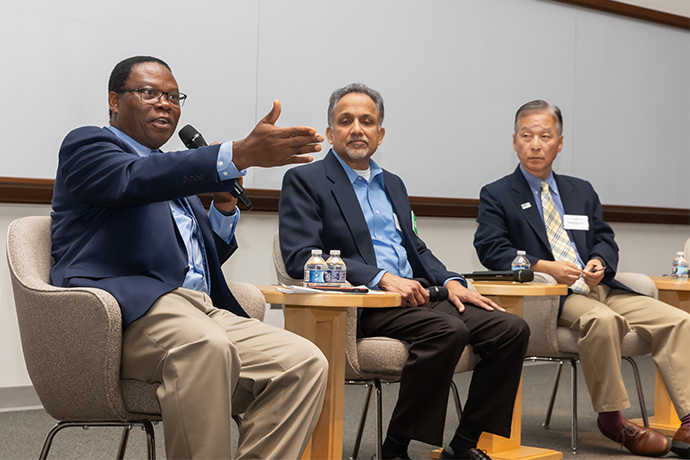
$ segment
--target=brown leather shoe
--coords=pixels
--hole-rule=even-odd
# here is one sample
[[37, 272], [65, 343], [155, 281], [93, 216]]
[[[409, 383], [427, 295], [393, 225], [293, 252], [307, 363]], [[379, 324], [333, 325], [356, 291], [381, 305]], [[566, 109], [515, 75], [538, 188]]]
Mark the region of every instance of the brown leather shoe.
[[658, 457], [666, 455], [670, 449], [670, 443], [667, 437], [660, 433], [652, 429], [637, 425], [624, 418], [622, 424], [617, 432], [607, 432], [597, 420], [597, 424], [601, 432], [608, 438], [622, 445], [634, 454], [645, 456]]
[[690, 427], [680, 427], [675, 434], [672, 440], [671, 450], [677, 455], [681, 458], [686, 459], [690, 459]]

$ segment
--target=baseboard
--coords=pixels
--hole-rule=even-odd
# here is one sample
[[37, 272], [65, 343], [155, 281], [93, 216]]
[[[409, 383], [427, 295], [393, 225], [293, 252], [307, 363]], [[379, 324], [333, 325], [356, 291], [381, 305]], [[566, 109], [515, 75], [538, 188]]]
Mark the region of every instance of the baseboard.
[[26, 385], [28, 386], [8, 387], [0, 387], [0, 412], [17, 411], [22, 410], [39, 409], [43, 407], [32, 385]]

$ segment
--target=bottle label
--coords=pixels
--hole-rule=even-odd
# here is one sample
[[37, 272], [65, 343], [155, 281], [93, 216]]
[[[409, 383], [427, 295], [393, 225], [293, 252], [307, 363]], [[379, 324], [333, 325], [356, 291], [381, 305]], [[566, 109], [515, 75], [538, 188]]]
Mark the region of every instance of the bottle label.
[[688, 266], [680, 265], [678, 265], [673, 267], [672, 274], [677, 276], [681, 276], [688, 275]]
[[325, 277], [326, 279], [326, 270], [322, 270], [310, 269], [308, 272], [308, 277], [307, 282], [312, 283], [320, 283], [322, 284], [326, 282]]
[[346, 270], [327, 270], [325, 274], [325, 282], [332, 284], [344, 284], [346, 281]]
[[511, 267], [513, 271], [522, 270], [527, 270], [531, 267], [527, 265], [520, 265], [516, 264]]

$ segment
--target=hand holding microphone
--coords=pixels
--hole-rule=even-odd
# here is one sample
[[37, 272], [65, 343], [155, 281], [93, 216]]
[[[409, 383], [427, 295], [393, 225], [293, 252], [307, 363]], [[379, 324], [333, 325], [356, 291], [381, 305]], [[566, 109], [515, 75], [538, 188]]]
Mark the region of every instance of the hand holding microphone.
[[[179, 135], [181, 140], [188, 149], [193, 149], [208, 145], [202, 135], [191, 125], [187, 124], [180, 130]], [[240, 181], [236, 180], [233, 190], [230, 193], [237, 198], [244, 206], [247, 210], [251, 210], [253, 206], [252, 202], [246, 197], [245, 190]]]

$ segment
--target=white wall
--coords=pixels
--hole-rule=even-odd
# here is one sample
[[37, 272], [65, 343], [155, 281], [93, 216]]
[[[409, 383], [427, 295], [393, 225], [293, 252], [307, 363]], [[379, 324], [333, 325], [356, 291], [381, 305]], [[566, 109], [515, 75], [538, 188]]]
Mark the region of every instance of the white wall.
[[[640, 272], [654, 277], [669, 272], [671, 263], [676, 251], [682, 250], [686, 239], [690, 237], [690, 228], [685, 226], [628, 224], [612, 224], [621, 251], [620, 271]], [[278, 227], [277, 213], [265, 213], [243, 212], [237, 235], [241, 249], [223, 266], [228, 280], [245, 281], [260, 285], [276, 283], [271, 254], [271, 244], [273, 235]], [[477, 224], [471, 219], [435, 218], [421, 217], [417, 221], [420, 235], [431, 249], [453, 270], [464, 272], [482, 269], [472, 246], [472, 239]], [[0, 263], [0, 351], [0, 388], [31, 385], [23, 361], [10, 280], [6, 263]], [[0, 236], [2, 249], [4, 254], [7, 227], [12, 220], [29, 215], [49, 215], [50, 206], [16, 205], [0, 204]], [[270, 311], [273, 325], [277, 319], [275, 311]], [[0, 410], [2, 407], [2, 395], [0, 391]]]

